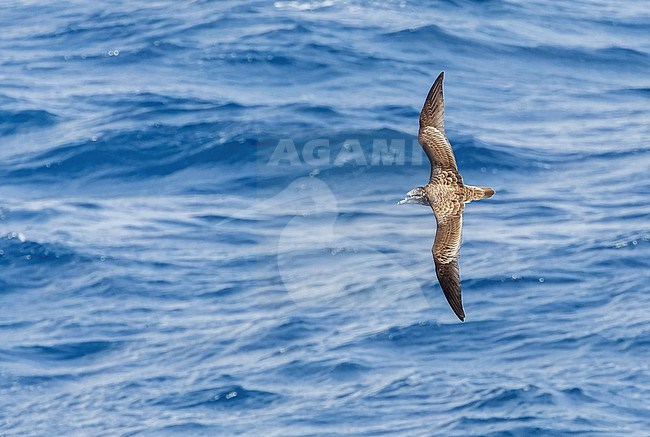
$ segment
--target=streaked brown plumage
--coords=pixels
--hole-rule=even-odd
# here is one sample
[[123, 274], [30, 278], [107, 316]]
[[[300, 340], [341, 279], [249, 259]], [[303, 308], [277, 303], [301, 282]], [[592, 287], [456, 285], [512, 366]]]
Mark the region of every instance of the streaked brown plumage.
[[462, 322], [465, 317], [461, 295], [461, 285], [458, 262], [462, 235], [462, 214], [466, 203], [484, 198], [490, 198], [494, 193], [494, 189], [464, 185], [462, 178], [458, 171], [453, 151], [445, 133], [444, 126], [443, 72], [441, 72], [428, 93], [420, 115], [419, 141], [429, 159], [431, 166], [430, 180], [427, 185], [411, 190], [400, 204], [409, 202], [428, 205], [432, 208], [437, 221], [436, 235], [432, 249], [437, 278], [448, 302], [455, 313]]

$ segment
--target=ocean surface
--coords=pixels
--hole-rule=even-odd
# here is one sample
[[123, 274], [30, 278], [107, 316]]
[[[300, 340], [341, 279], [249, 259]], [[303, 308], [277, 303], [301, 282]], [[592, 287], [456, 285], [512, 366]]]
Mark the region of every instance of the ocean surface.
[[[390, 435], [409, 436], [650, 435], [650, 8], [647, 1], [374, 0], [48, 2], [8, 1], [0, 17], [0, 436], [213, 436]], [[457, 320], [438, 287], [431, 256], [435, 219], [427, 207], [395, 204], [411, 189], [428, 182], [428, 163], [416, 141], [419, 109], [438, 72], [445, 71], [446, 128], [466, 184], [494, 187], [496, 196], [466, 206], [460, 263], [466, 322]]]

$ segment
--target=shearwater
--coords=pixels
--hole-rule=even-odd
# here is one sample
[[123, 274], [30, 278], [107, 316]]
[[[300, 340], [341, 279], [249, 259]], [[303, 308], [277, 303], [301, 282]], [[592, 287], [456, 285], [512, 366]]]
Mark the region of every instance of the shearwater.
[[462, 225], [462, 215], [466, 203], [490, 197], [496, 192], [491, 188], [465, 185], [458, 170], [453, 151], [444, 129], [444, 111], [443, 84], [444, 72], [441, 72], [430, 89], [420, 114], [420, 123], [418, 139], [430, 162], [431, 168], [429, 181], [426, 185], [412, 189], [398, 204], [411, 203], [430, 206], [436, 218], [437, 226], [432, 252], [438, 281], [449, 304], [459, 319], [464, 322], [465, 315], [462, 303], [460, 274], [458, 264], [461, 243]]

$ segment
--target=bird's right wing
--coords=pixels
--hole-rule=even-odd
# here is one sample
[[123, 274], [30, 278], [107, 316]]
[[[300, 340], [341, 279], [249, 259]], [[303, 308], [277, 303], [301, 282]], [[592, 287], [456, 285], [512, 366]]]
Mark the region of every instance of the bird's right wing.
[[418, 139], [426, 154], [431, 164], [431, 178], [437, 172], [441, 170], [453, 171], [460, 178], [452, 148], [446, 136], [444, 126], [444, 108], [443, 85], [444, 72], [441, 72], [431, 88], [426, 99], [420, 114], [420, 123]]
[[418, 140], [426, 153], [431, 165], [430, 181], [439, 172], [444, 171], [448, 171], [453, 173], [458, 181], [462, 183], [462, 179], [458, 171], [452, 148], [446, 137], [434, 127], [425, 127], [420, 129]]
[[444, 105], [443, 86], [444, 72], [441, 72], [430, 89], [420, 114], [420, 128], [429, 126], [435, 128], [445, 136], [444, 123]]
[[462, 304], [461, 289], [461, 285], [458, 261], [462, 237], [462, 214], [437, 217], [438, 221], [436, 235], [432, 251], [438, 280], [445, 296], [452, 309], [460, 320], [464, 321], [465, 315]]

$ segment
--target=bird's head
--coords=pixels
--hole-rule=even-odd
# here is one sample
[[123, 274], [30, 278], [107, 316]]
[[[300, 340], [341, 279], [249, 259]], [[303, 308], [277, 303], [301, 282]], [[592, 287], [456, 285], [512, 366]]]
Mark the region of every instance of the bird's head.
[[426, 193], [423, 187], [418, 187], [413, 189], [408, 192], [405, 198], [397, 203], [399, 205], [409, 203], [413, 203], [423, 205], [430, 205], [427, 198]]

